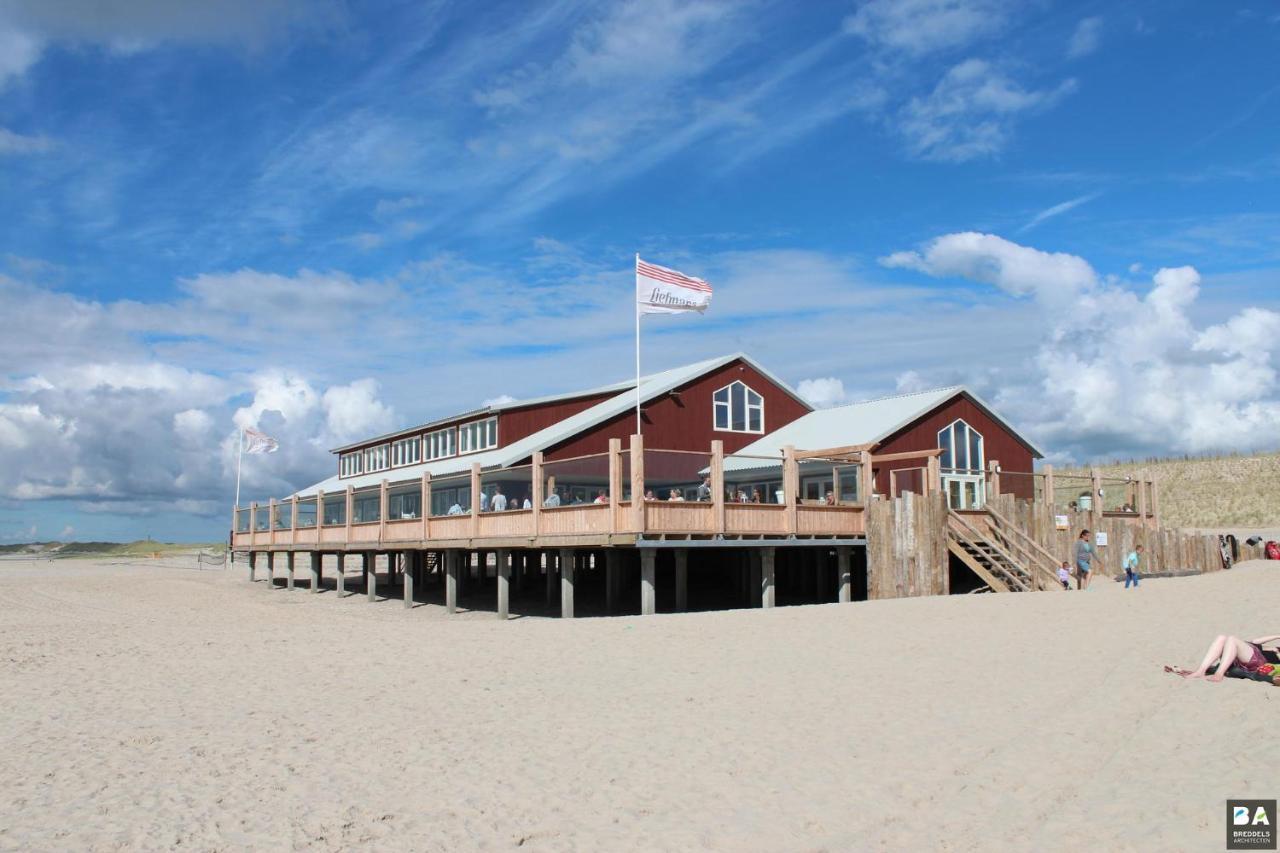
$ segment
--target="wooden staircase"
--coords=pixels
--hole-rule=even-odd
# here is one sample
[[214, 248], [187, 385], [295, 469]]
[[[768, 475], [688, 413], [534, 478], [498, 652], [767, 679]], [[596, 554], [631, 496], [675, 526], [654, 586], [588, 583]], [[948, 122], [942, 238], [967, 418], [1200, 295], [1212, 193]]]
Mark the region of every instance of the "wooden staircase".
[[1011, 592], [1060, 589], [1053, 557], [1033, 540], [989, 507], [985, 512], [989, 532], [985, 532], [955, 511], [948, 511], [947, 540], [948, 548], [994, 592]]

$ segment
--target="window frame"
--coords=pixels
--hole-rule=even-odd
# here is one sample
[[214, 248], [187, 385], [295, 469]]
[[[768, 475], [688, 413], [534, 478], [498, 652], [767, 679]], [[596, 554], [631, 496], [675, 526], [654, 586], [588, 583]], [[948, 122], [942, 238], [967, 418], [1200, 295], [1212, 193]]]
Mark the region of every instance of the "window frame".
[[[457, 455], [457, 446], [458, 439], [456, 426], [450, 426], [423, 434], [422, 439], [423, 444], [422, 453], [422, 461], [433, 461], [439, 459], [449, 458]], [[447, 452], [436, 454], [432, 453], [433, 441], [437, 444], [447, 444]]]
[[[974, 473], [984, 471], [986, 463], [985, 448], [985, 436], [962, 418], [957, 418], [937, 432], [937, 445], [944, 453], [939, 458], [939, 466], [945, 471]], [[963, 467], [957, 466], [957, 428], [961, 424], [964, 428], [964, 457], [967, 464]], [[973, 439], [975, 435], [978, 441], [977, 446], [979, 459], [976, 467], [972, 458]], [[944, 433], [948, 436], [945, 446], [942, 439]], [[944, 464], [945, 457], [949, 457], [950, 465]]]
[[[391, 451], [390, 467], [395, 468], [418, 464], [422, 461], [423, 438], [421, 434], [405, 438], [398, 439], [390, 443]], [[406, 449], [413, 452], [405, 453]]]
[[[457, 425], [457, 456], [468, 455], [493, 449], [499, 446], [498, 439], [498, 416], [489, 417]], [[490, 439], [490, 443], [477, 447], [469, 447], [469, 442], [464, 440], [471, 436], [473, 427], [478, 428], [478, 432], [484, 434], [485, 439]]]
[[339, 475], [340, 479], [358, 476], [364, 473], [363, 464], [363, 449], [361, 449], [339, 454]]
[[[715, 390], [712, 395], [712, 427], [714, 432], [727, 432], [745, 434], [763, 435], [766, 431], [765, 408], [765, 397], [739, 378], [726, 385]], [[735, 386], [741, 386], [742, 392], [741, 399], [742, 413], [741, 422], [743, 429], [735, 428], [735, 396], [733, 390]], [[753, 412], [758, 413], [758, 428], [751, 428]], [[725, 413], [724, 426], [720, 426], [720, 413]], [[752, 396], [758, 399], [757, 404], [751, 401]], [[723, 392], [725, 400], [718, 399]]]

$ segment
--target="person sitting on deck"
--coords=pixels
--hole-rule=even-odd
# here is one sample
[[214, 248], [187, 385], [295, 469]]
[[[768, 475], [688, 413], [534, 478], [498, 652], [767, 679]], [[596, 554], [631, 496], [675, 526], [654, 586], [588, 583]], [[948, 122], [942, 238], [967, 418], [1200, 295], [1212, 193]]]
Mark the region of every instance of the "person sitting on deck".
[[825, 496], [825, 504], [828, 506], [836, 506], [836, 501], [835, 496], [833, 491], [828, 491]]
[[543, 507], [559, 507], [561, 504], [561, 500], [559, 494], [553, 490], [544, 500]]
[[681, 494], [678, 489], [672, 488], [669, 492], [668, 501], [671, 502], [684, 501], [684, 497]]
[[532, 504], [529, 496], [526, 494], [522, 501], [521, 508], [527, 510], [532, 509]]
[[606, 493], [603, 491], [598, 491], [596, 498], [594, 500], [594, 504], [606, 504], [609, 502]]
[[696, 500], [702, 502], [710, 502], [712, 498], [711, 479], [708, 475], [697, 489]]
[[762, 502], [761, 493], [758, 488], [754, 488], [751, 495], [750, 502], [754, 504], [758, 504]]
[[464, 515], [466, 511], [456, 499], [455, 501], [448, 510], [447, 514], [451, 516]]
[[506, 511], [508, 502], [506, 497], [503, 493], [500, 486], [496, 486], [494, 494], [490, 502], [490, 510], [496, 512]]
[[657, 500], [655, 492], [651, 489], [647, 489], [644, 494], [644, 500]]
[[[1204, 678], [1212, 682], [1219, 682], [1226, 676], [1268, 681], [1280, 687], [1280, 656], [1275, 651], [1262, 649], [1264, 645], [1280, 642], [1280, 635], [1267, 635], [1248, 641], [1229, 635], [1219, 635], [1211, 644], [1198, 669], [1192, 670], [1165, 665], [1165, 671], [1190, 679]], [[1209, 669], [1215, 662], [1219, 665], [1213, 675], [1207, 674]]]

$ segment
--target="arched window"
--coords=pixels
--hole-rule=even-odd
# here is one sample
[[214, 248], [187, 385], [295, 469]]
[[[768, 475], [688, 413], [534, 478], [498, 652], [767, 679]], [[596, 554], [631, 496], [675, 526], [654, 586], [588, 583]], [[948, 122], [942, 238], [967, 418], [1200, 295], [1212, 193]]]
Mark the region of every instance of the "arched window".
[[940, 468], [958, 471], [981, 471], [985, 465], [983, 436], [962, 420], [957, 420], [937, 433], [938, 447], [943, 450], [940, 461]]
[[763, 398], [741, 381], [736, 381], [716, 391], [713, 395], [713, 425], [715, 430], [722, 431], [764, 433], [764, 407]]

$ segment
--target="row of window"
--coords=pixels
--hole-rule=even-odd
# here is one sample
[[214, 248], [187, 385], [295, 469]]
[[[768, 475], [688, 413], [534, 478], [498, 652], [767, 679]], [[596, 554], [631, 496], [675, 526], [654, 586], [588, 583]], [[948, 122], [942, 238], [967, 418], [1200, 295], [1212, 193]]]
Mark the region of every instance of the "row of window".
[[406, 466], [462, 454], [473, 453], [497, 447], [497, 418], [493, 417], [455, 427], [449, 427], [421, 435], [397, 440], [391, 443], [339, 455], [339, 476], [344, 478], [381, 471], [389, 468]]

